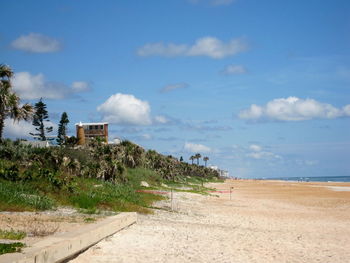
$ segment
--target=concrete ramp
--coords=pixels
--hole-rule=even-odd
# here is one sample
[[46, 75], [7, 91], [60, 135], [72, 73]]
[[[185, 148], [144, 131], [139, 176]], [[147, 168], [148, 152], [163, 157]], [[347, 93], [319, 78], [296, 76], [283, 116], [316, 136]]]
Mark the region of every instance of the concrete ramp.
[[122, 213], [115, 216], [112, 216], [98, 222], [81, 227], [74, 232], [66, 233], [52, 237], [49, 237], [32, 245], [32, 246], [22, 249], [22, 253], [5, 254], [0, 256], [0, 263], [54, 263], [61, 262], [67, 259], [97, 243], [106, 237], [110, 236], [124, 228], [133, 224], [137, 221], [137, 213], [131, 212], [133, 213]]

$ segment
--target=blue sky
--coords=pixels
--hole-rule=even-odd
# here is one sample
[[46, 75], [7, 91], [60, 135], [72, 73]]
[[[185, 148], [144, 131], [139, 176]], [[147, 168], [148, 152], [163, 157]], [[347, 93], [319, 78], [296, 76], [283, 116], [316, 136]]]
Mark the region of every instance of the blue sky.
[[[76, 122], [108, 121], [110, 125], [110, 141], [117, 137], [131, 140], [147, 148], [187, 159], [197, 151], [210, 158], [209, 163], [229, 171], [231, 176], [245, 177], [320, 176], [350, 176], [350, 2], [345, 0], [301, 1], [222, 0], [94, 1], [9, 1], [2, 8], [2, 21], [8, 21], [8, 26], [0, 28], [0, 62], [10, 65], [16, 73], [12, 85], [24, 102], [35, 103], [41, 96], [47, 105], [52, 123], [57, 124], [62, 111], [68, 112], [70, 134], [74, 135]], [[30, 123], [15, 124], [7, 120], [4, 136], [12, 138], [26, 137], [32, 128]]]

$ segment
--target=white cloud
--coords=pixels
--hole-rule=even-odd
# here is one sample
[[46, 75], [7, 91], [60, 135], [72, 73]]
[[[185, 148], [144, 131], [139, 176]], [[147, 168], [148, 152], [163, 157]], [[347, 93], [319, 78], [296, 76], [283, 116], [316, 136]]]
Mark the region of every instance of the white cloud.
[[350, 104], [343, 107], [343, 112], [345, 116], [350, 116]]
[[247, 70], [244, 66], [240, 65], [228, 65], [228, 67], [227, 65], [223, 71], [222, 69], [222, 74], [227, 75], [238, 75], [247, 73]]
[[247, 110], [244, 110], [239, 113], [239, 117], [242, 119], [259, 119], [263, 114], [263, 109], [260, 107], [254, 104]]
[[253, 144], [249, 146], [250, 149], [256, 152], [258, 152], [262, 150], [261, 146]]
[[248, 153], [247, 156], [248, 157], [255, 159], [282, 159], [282, 157], [271, 152], [261, 151], [257, 152]]
[[266, 151], [264, 151], [262, 147], [258, 145], [254, 144], [253, 144], [249, 146], [249, 150], [253, 152], [248, 152], [246, 155], [247, 157], [255, 159], [282, 159], [282, 157], [274, 153]]
[[159, 43], [155, 43], [147, 44], [136, 51], [139, 56], [163, 56], [167, 57], [182, 56], [207, 56], [212, 58], [219, 59], [230, 56], [235, 55], [244, 51], [248, 48], [247, 44], [241, 39], [232, 39], [226, 43], [214, 37], [209, 36], [197, 39], [193, 45], [179, 44], [175, 44], [171, 43], [167, 44]]
[[41, 98], [50, 99], [61, 99], [73, 94], [76, 93], [88, 90], [89, 87], [87, 83], [81, 81], [77, 82], [73, 82], [71, 87], [65, 85], [61, 83], [49, 82], [45, 81], [45, 76], [41, 73], [33, 75], [28, 72], [18, 72], [13, 79], [13, 88], [19, 95], [23, 99], [37, 99]]
[[160, 116], [156, 116], [155, 115], [154, 120], [155, 123], [164, 124], [168, 123], [169, 121], [166, 117], [159, 115]]
[[61, 49], [61, 45], [59, 41], [57, 40], [41, 34], [35, 33], [29, 33], [31, 34], [21, 36], [15, 40], [11, 43], [11, 46], [16, 49], [34, 53], [45, 53], [56, 52], [60, 50]]
[[174, 84], [168, 85], [164, 87], [160, 90], [161, 93], [165, 93], [178, 89], [183, 89], [188, 87], [188, 84], [186, 83], [178, 83]]
[[17, 138], [26, 138], [30, 137], [29, 133], [35, 131], [34, 126], [30, 123], [32, 122], [19, 121], [21, 122], [15, 122], [11, 119], [6, 119], [5, 122], [4, 133], [4, 137]]
[[248, 119], [255, 120], [262, 119], [284, 121], [298, 121], [314, 119], [332, 119], [344, 116], [350, 116], [350, 104], [342, 108], [344, 109], [339, 109], [329, 104], [319, 102], [315, 100], [311, 99], [302, 99], [295, 97], [290, 97], [286, 98], [281, 98], [275, 99], [269, 102], [264, 106], [259, 106], [254, 104], [248, 109], [242, 110], [239, 114], [240, 119]]
[[71, 86], [72, 86], [72, 90], [75, 92], [80, 92], [89, 91], [90, 89], [90, 87], [88, 83], [83, 81], [75, 81], [77, 82], [73, 82]]
[[[22, 121], [16, 122], [18, 121], [14, 122], [12, 119], [5, 119], [4, 136], [4, 137], [16, 139], [17, 138], [25, 138], [29, 139], [34, 138], [28, 133], [33, 132], [31, 133], [36, 133], [35, 128], [32, 124], [31, 122]], [[45, 127], [49, 127], [52, 126], [54, 131], [46, 135], [56, 135], [57, 133], [57, 124], [54, 123], [50, 121], [51, 122], [45, 122]]]
[[207, 56], [218, 59], [237, 54], [246, 50], [248, 46], [240, 39], [232, 39], [227, 44], [218, 39], [213, 37], [205, 37], [197, 40], [195, 44], [189, 48], [188, 53], [189, 56]]
[[153, 138], [152, 135], [148, 134], [142, 134], [141, 137], [142, 139], [147, 140], [151, 140]]
[[97, 111], [101, 113], [103, 117], [103, 120], [114, 124], [120, 124], [143, 125], [149, 125], [152, 123], [150, 115], [151, 110], [148, 102], [140, 100], [133, 96], [133, 95], [117, 93], [108, 98], [104, 103], [97, 107]]
[[184, 146], [184, 149], [187, 151], [195, 153], [207, 153], [212, 151], [212, 149], [211, 148], [201, 144], [198, 144], [186, 142]]

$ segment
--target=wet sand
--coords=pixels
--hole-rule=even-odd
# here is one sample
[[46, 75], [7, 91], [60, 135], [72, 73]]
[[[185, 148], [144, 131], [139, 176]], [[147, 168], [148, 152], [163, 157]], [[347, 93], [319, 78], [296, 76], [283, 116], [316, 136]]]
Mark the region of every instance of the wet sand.
[[102, 241], [77, 257], [70, 263], [119, 262], [129, 263], [136, 262], [350, 262], [350, 183], [307, 183], [272, 181], [229, 180], [224, 183], [210, 185], [217, 188], [226, 190], [233, 186], [232, 201], [228, 193], [218, 193], [214, 196], [206, 196], [189, 193], [175, 193], [174, 212], [166, 211], [170, 206], [169, 201], [163, 201], [157, 204], [161, 209], [156, 209], [154, 215], [139, 215], [138, 223]]

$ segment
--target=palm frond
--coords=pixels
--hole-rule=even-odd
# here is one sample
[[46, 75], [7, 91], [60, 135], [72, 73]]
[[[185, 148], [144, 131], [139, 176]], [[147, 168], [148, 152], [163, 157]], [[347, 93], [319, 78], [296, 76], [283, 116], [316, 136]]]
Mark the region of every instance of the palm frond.
[[10, 79], [13, 75], [14, 74], [11, 68], [8, 66], [4, 64], [0, 64], [0, 78], [6, 78]]

